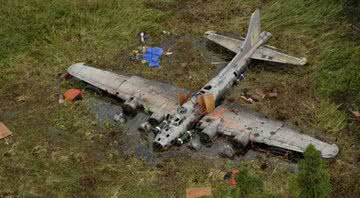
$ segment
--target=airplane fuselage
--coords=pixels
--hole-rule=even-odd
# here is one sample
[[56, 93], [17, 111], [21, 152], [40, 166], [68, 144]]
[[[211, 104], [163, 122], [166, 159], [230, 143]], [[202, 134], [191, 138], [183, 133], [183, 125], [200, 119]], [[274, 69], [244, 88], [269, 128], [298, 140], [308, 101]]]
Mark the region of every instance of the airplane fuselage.
[[265, 43], [270, 38], [271, 34], [267, 32], [263, 32], [260, 34], [260, 38], [256, 44], [254, 44], [250, 50], [238, 53], [228, 65], [216, 76], [212, 79], [201, 89], [197, 92], [186, 102], [181, 106], [180, 106], [175, 114], [169, 116], [169, 119], [165, 119], [160, 125], [154, 128], [157, 135], [156, 136], [154, 142], [157, 146], [163, 148], [169, 146], [179, 137], [186, 132], [194, 127], [194, 126], [206, 113], [203, 109], [199, 107], [197, 98], [202, 95], [212, 95], [214, 101], [218, 101], [224, 94], [242, 75], [249, 63], [250, 63], [251, 57], [257, 49]]

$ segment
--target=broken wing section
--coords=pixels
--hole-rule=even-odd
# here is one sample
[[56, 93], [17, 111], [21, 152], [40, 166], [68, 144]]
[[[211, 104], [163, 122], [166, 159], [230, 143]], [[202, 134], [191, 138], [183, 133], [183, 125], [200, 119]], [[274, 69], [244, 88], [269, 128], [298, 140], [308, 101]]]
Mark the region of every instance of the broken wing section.
[[[67, 70], [68, 73], [73, 76], [94, 86], [111, 94], [116, 95], [117, 95], [118, 89], [123, 83], [129, 79], [129, 77], [121, 75], [118, 75], [111, 72], [87, 66], [82, 63], [76, 63], [78, 64], [71, 65]], [[121, 98], [124, 99], [126, 98]]]
[[335, 144], [329, 144], [304, 134], [301, 134], [298, 130], [288, 127], [282, 122], [270, 119], [254, 111], [247, 108], [240, 108], [239, 106], [231, 105], [221, 105], [212, 112], [204, 117], [201, 121], [201, 123], [210, 122], [214, 120], [223, 119], [223, 123], [220, 132], [227, 136], [234, 137], [235, 140], [244, 142], [246, 140], [258, 143], [262, 143], [271, 146], [282, 148], [293, 151], [303, 153], [308, 145], [312, 144], [320, 151], [323, 158], [331, 158], [336, 156], [339, 150]]
[[120, 75], [110, 72], [84, 65], [82, 62], [71, 66], [67, 69], [68, 73], [73, 76], [94, 86], [120, 98], [124, 100], [126, 104], [131, 104], [133, 108], [141, 106], [150, 111], [153, 112], [153, 116], [160, 119], [165, 115], [176, 111], [178, 104], [178, 93], [183, 92], [187, 93], [187, 91], [168, 84], [152, 80], [145, 79], [137, 76], [128, 76]]
[[[287, 64], [298, 65], [305, 65], [307, 61], [307, 59], [303, 57], [298, 58], [298, 57], [291, 56], [284, 53], [280, 52], [274, 47], [267, 45], [259, 47], [256, 52], [253, 54], [252, 58], [254, 59], [267, 61]], [[225, 36], [218, 34], [217, 33], [212, 31], [209, 31], [205, 33], [205, 37], [210, 40], [235, 53], [236, 53], [240, 52], [242, 48], [240, 47], [244, 45], [244, 40], [242, 37], [240, 40]]]

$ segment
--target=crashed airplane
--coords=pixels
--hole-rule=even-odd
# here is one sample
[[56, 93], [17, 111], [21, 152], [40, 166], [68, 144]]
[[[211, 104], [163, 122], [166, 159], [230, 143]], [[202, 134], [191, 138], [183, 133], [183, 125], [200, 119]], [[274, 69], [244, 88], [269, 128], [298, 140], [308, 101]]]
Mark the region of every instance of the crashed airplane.
[[282, 122], [265, 117], [249, 109], [233, 104], [220, 104], [225, 93], [235, 83], [243, 78], [243, 74], [252, 59], [268, 61], [287, 64], [302, 65], [306, 64], [306, 59], [290, 56], [277, 51], [274, 47], [264, 45], [272, 35], [268, 32], [260, 32], [260, 13], [257, 9], [251, 17], [246, 38], [238, 40], [210, 32], [205, 33], [206, 38], [236, 53], [231, 62], [202, 88], [190, 97], [186, 98], [186, 90], [164, 83], [135, 76], [125, 76], [94, 68], [80, 63], [70, 66], [67, 71], [71, 75], [81, 80], [124, 100], [124, 109], [136, 111], [140, 107], [144, 107], [152, 113], [147, 122], [141, 125], [142, 129], [155, 134], [154, 145], [161, 150], [176, 144], [181, 144], [189, 140], [194, 133], [198, 134], [202, 143], [212, 142], [217, 136], [228, 137], [236, 148], [245, 148], [252, 144], [266, 145], [271, 148], [275, 148], [302, 154], [308, 145], [312, 144], [320, 151], [323, 158], [331, 158], [336, 156], [339, 150], [335, 144], [330, 144], [301, 133], [297, 130], [286, 125]]

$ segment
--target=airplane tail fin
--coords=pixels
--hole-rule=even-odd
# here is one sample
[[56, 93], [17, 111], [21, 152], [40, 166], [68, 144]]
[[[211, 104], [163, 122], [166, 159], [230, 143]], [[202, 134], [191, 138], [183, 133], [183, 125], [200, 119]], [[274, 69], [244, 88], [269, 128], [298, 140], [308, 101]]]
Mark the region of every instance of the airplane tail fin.
[[[264, 44], [271, 35], [269, 32], [261, 32], [260, 21], [260, 11], [257, 9], [251, 16], [248, 30], [246, 38], [236, 39], [221, 35], [220, 35], [213, 31], [209, 31], [205, 33], [205, 37], [214, 42], [230, 50], [237, 54], [239, 53], [244, 54], [251, 50], [253, 46], [257, 44], [262, 39]], [[307, 63], [307, 59], [303, 57], [294, 57], [278, 51], [277, 49], [271, 46], [265, 45], [266, 46], [261, 46], [252, 54], [251, 58], [254, 59], [273, 62], [298, 65], [303, 65]]]
[[256, 10], [252, 15], [250, 19], [249, 27], [248, 30], [247, 35], [244, 42], [242, 47], [242, 51], [249, 51], [252, 47], [254, 45], [259, 41], [260, 37], [261, 30], [260, 23], [260, 13], [259, 9], [256, 9]]

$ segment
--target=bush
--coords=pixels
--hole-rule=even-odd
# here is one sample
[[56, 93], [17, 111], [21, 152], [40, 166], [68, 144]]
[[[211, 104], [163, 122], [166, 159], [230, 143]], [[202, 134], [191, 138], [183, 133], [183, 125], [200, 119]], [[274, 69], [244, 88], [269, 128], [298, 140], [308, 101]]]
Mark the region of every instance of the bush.
[[330, 181], [330, 177], [325, 166], [323, 161], [320, 156], [320, 151], [316, 150], [313, 145], [309, 145], [305, 151], [304, 155], [304, 159], [299, 162], [299, 172], [295, 177], [291, 179], [290, 184], [290, 191], [294, 193], [299, 197], [306, 198], [318, 198], [325, 197], [330, 192], [331, 188]]
[[262, 180], [259, 176], [249, 173], [249, 170], [244, 167], [239, 168], [239, 172], [236, 176], [237, 187], [234, 189], [233, 193], [234, 197], [249, 197], [258, 195], [258, 194], [263, 192], [263, 189], [264, 185]]

